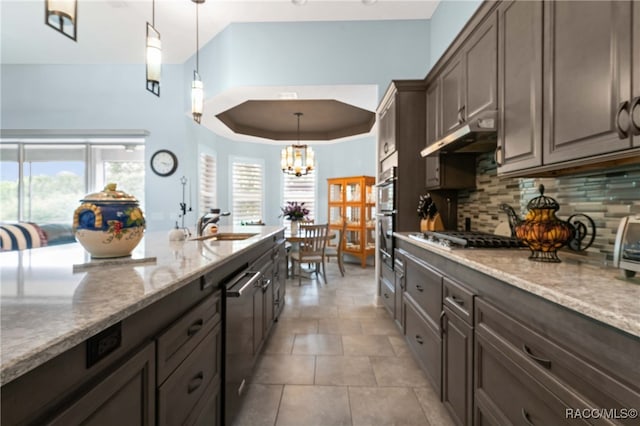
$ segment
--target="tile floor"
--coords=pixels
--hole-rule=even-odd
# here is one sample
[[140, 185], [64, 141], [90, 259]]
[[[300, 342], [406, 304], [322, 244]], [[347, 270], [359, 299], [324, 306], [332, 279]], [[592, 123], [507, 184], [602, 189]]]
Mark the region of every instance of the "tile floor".
[[246, 396], [245, 403], [233, 426], [263, 426], [398, 425], [448, 426], [452, 423], [424, 375], [411, 356], [403, 337], [383, 306], [376, 306], [376, 287], [373, 267], [362, 268], [354, 264], [346, 264], [346, 276], [341, 278], [336, 263], [327, 264], [328, 284], [316, 279], [304, 279], [299, 288], [297, 278], [287, 280], [286, 305], [265, 346]]

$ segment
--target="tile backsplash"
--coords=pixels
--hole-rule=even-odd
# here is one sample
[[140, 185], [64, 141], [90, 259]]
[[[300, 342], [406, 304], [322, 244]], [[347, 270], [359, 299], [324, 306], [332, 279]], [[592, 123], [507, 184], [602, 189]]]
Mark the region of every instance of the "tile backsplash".
[[476, 182], [476, 189], [458, 191], [458, 229], [464, 229], [465, 218], [471, 218], [471, 230], [492, 233], [501, 222], [507, 222], [507, 215], [499, 209], [500, 204], [505, 203], [510, 204], [523, 218], [526, 213], [528, 201], [539, 195], [538, 186], [543, 183], [545, 187], [545, 195], [556, 199], [560, 206], [557, 215], [560, 219], [565, 219], [576, 213], [584, 213], [592, 218], [596, 226], [596, 238], [593, 244], [587, 251], [587, 255], [591, 258], [607, 261], [612, 259], [616, 232], [621, 218], [633, 214], [640, 214], [640, 165], [627, 166], [577, 175], [549, 178], [501, 178], [497, 176], [493, 154], [480, 154], [477, 159]]

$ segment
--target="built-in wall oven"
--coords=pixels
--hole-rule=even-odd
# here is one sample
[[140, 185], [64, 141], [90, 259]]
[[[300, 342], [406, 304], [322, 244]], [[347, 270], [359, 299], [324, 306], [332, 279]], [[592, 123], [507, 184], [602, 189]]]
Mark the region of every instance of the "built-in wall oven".
[[378, 211], [377, 215], [380, 259], [388, 268], [393, 269], [393, 255], [394, 251], [393, 238], [393, 233], [396, 228], [397, 213], [396, 209], [397, 203], [396, 182], [397, 178], [396, 173], [396, 167], [391, 167], [380, 174], [377, 186], [378, 196]]

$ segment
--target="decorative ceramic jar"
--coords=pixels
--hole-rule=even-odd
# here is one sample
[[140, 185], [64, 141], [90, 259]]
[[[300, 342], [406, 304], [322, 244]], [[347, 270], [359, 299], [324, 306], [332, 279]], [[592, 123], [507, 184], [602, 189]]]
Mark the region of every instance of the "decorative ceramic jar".
[[116, 190], [116, 183], [109, 183], [103, 191], [87, 195], [81, 201], [81, 205], [74, 211], [73, 228], [76, 239], [94, 258], [108, 258], [128, 256], [138, 244], [143, 236], [145, 228], [145, 220], [137, 199], [129, 194]]

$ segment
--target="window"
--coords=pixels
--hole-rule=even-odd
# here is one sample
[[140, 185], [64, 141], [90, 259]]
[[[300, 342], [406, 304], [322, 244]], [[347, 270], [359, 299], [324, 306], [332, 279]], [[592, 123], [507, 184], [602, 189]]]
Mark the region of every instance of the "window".
[[311, 173], [297, 177], [295, 175], [283, 174], [284, 178], [283, 189], [283, 205], [290, 201], [294, 201], [299, 203], [304, 202], [304, 205], [310, 212], [307, 218], [311, 219], [315, 218], [316, 177], [317, 171], [318, 170], [314, 169]]
[[200, 215], [204, 214], [217, 207], [216, 181], [217, 175], [215, 156], [205, 153], [200, 153], [199, 190], [199, 203]]
[[231, 163], [232, 199], [232, 219], [234, 225], [239, 225], [244, 222], [255, 222], [263, 219], [263, 210], [264, 201], [263, 189], [264, 175], [264, 164], [262, 160], [234, 157], [230, 158]]
[[16, 140], [0, 141], [0, 194], [2, 201], [0, 208], [0, 221], [14, 222], [19, 221], [32, 221], [38, 223], [71, 223], [75, 209], [85, 194], [102, 190], [107, 182], [114, 182], [118, 184], [118, 188], [135, 196], [144, 210], [144, 153], [143, 138], [132, 143], [130, 139], [97, 143], [84, 138], [82, 142], [64, 139], [34, 138], [29, 141]]

